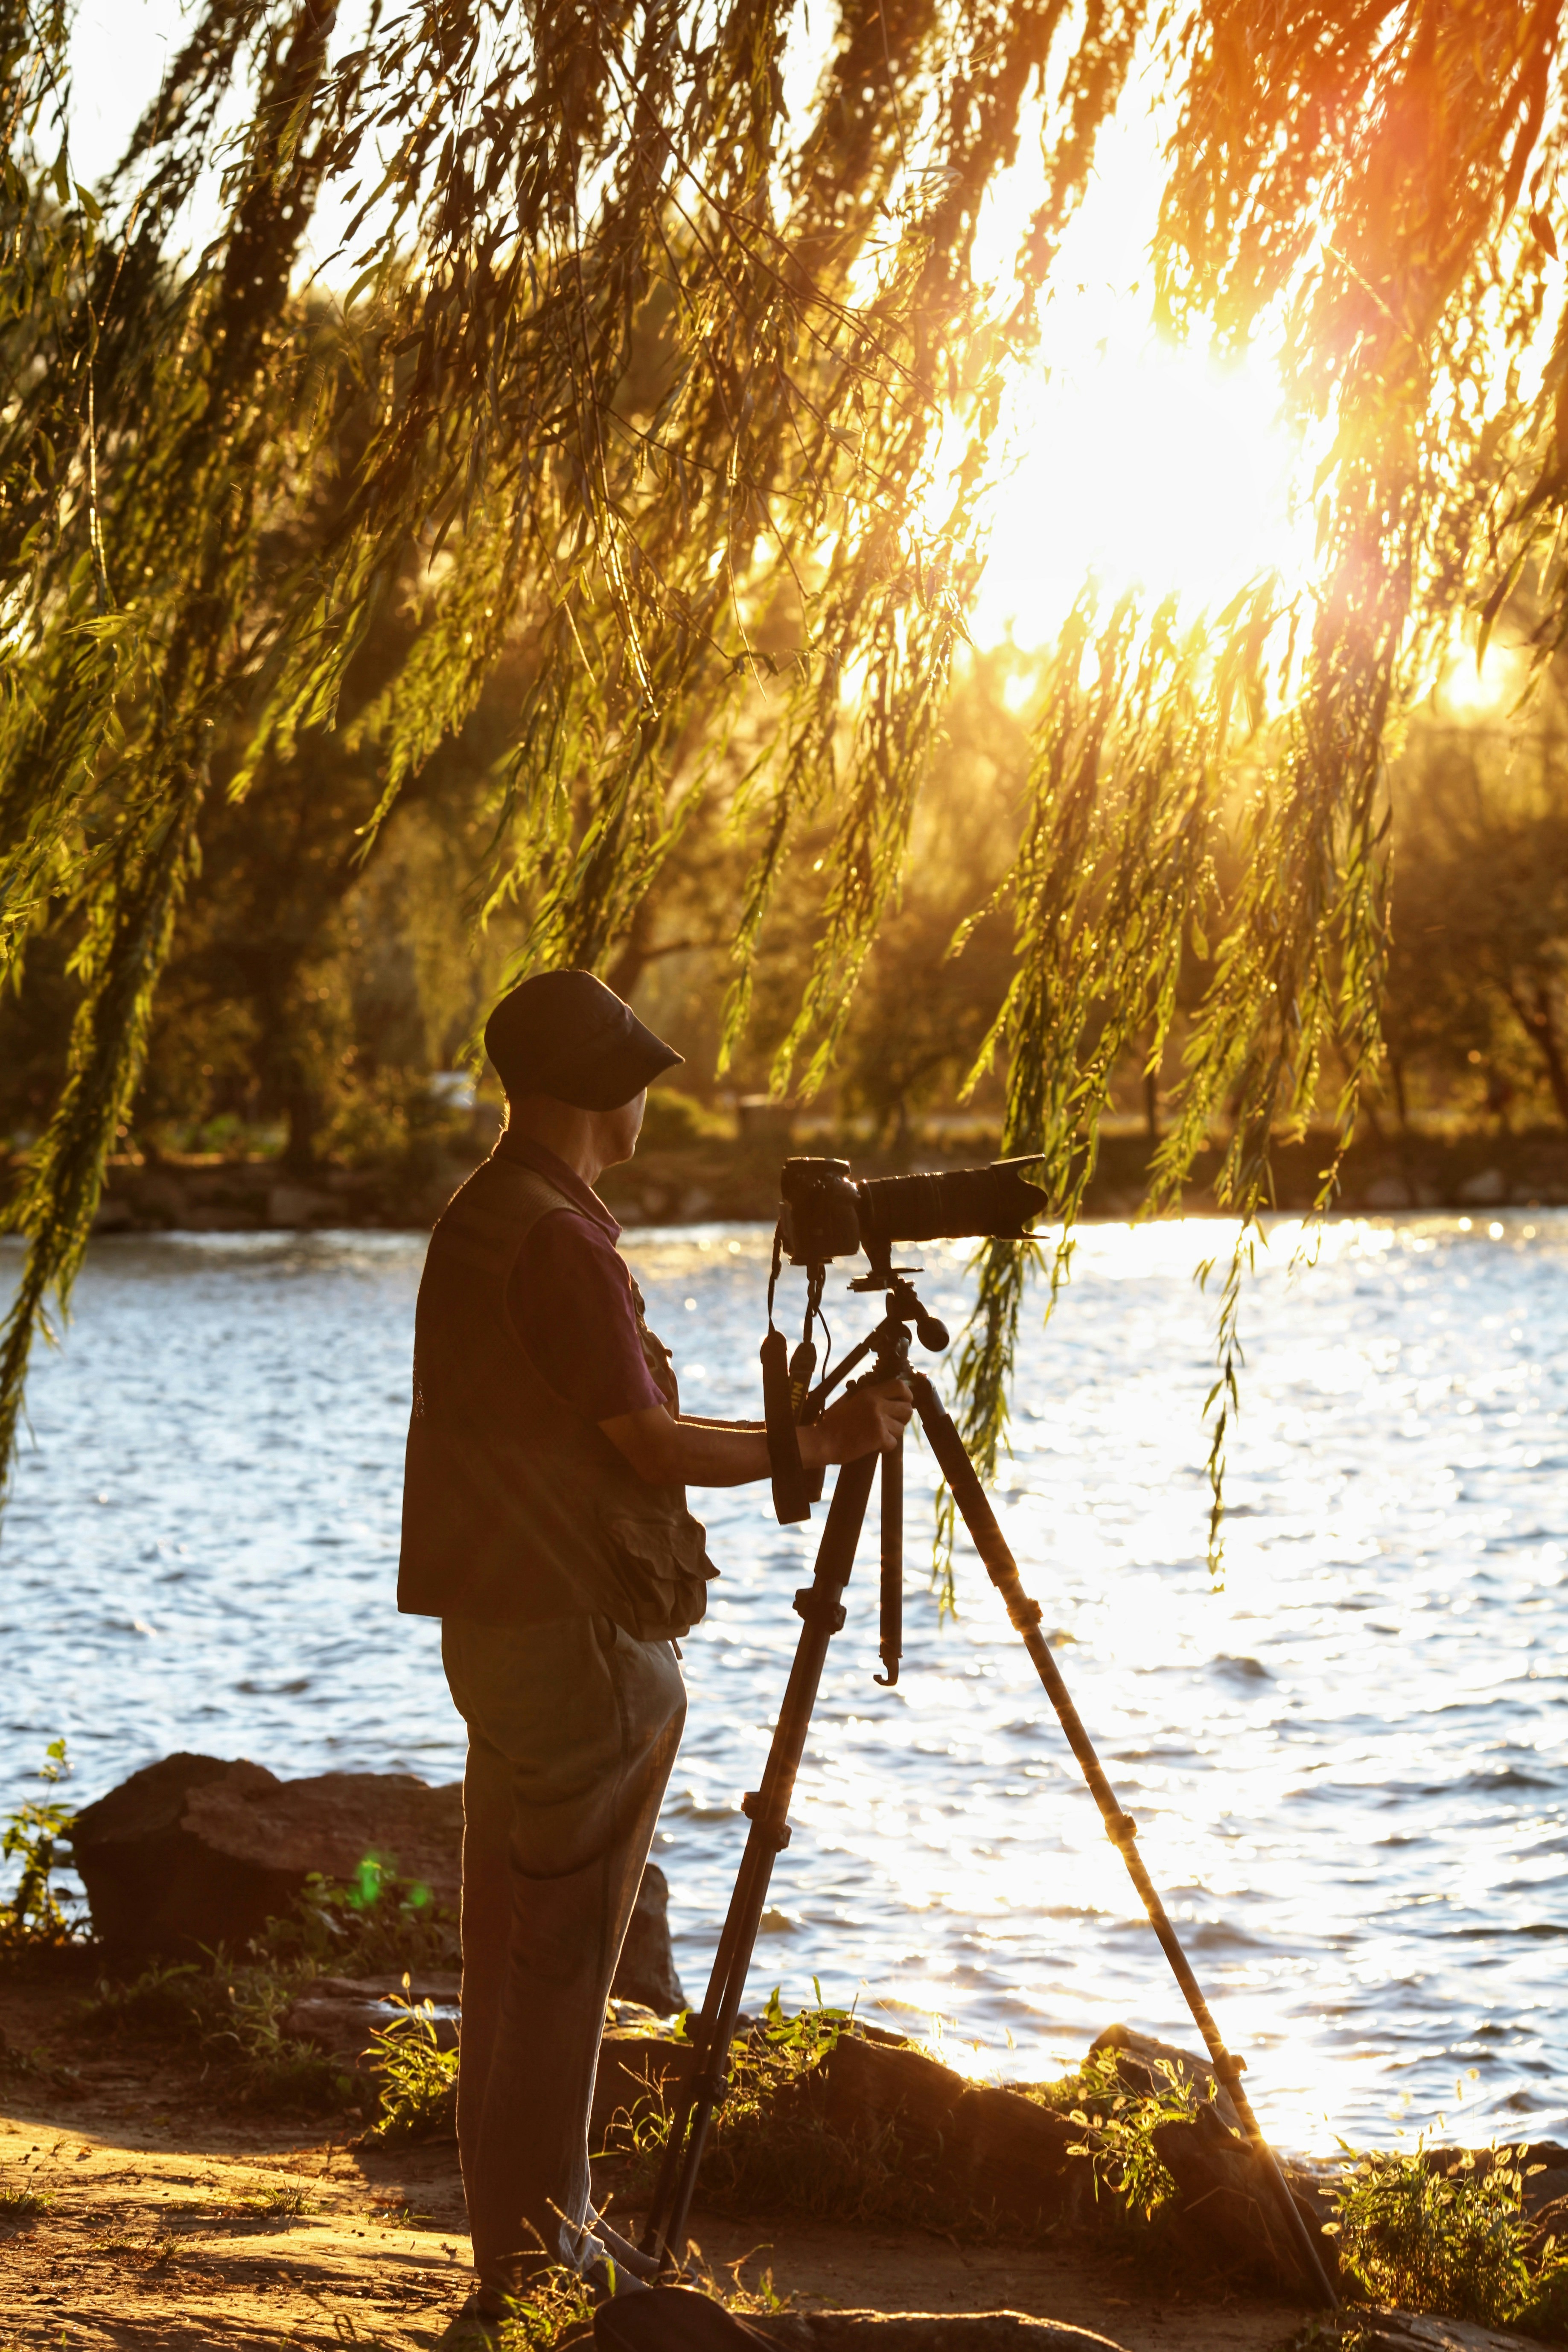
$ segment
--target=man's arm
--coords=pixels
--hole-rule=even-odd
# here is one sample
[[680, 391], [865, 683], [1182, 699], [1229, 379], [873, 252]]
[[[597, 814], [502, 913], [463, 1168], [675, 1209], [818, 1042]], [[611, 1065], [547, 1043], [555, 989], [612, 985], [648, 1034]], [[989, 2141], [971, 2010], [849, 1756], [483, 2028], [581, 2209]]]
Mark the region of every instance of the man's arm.
[[[731, 1486], [765, 1479], [771, 1471], [765, 1429], [678, 1420], [664, 1407], [658, 1406], [602, 1421], [599, 1424], [640, 1477], [652, 1484]], [[902, 1381], [893, 1381], [843, 1396], [816, 1421], [799, 1430], [802, 1465], [810, 1470], [894, 1449], [912, 1412], [912, 1393]]]

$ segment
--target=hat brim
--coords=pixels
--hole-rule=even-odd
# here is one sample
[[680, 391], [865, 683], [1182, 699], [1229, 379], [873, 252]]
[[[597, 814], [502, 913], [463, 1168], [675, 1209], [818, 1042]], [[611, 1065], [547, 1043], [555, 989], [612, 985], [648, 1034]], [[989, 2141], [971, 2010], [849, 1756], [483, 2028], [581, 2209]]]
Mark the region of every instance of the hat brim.
[[665, 1071], [683, 1064], [685, 1058], [638, 1022], [633, 1034], [616, 1041], [590, 1057], [573, 1074], [571, 1081], [549, 1089], [578, 1108], [606, 1112], [628, 1103]]

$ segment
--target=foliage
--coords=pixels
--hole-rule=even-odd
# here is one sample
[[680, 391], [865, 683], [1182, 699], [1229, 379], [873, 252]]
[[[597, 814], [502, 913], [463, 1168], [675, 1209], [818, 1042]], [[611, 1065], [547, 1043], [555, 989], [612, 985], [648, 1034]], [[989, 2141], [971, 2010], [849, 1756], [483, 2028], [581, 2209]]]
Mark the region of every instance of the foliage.
[[427, 1890], [371, 1858], [351, 1884], [331, 1883], [314, 1874], [288, 1915], [272, 1920], [238, 1957], [216, 1949], [200, 1961], [153, 1966], [127, 1984], [102, 1981], [77, 2011], [78, 2031], [92, 2035], [138, 2035], [190, 2044], [214, 2065], [237, 2101], [267, 2107], [301, 2107], [319, 2112], [355, 2111], [364, 2095], [362, 2084], [318, 2049], [287, 2033], [286, 2014], [306, 1983], [323, 1971], [358, 1975], [451, 1963], [455, 1924], [431, 1902]]
[[[868, 2134], [847, 2136], [825, 2123], [811, 2099], [811, 2076], [854, 2022], [852, 2012], [821, 2004], [787, 2017], [775, 1987], [757, 2026], [730, 2046], [728, 2091], [711, 2123], [700, 2179], [702, 2201], [719, 2210], [790, 2212], [856, 2222], [985, 2227], [985, 2219], [929, 2177], [931, 2168], [922, 2153], [908, 2146], [891, 2122]], [[647, 2108], [612, 2136], [633, 2149], [639, 2165], [628, 2194], [634, 2199], [652, 2183], [671, 2121], [668, 2112]]]
[[310, 1873], [301, 1894], [284, 1918], [270, 1920], [258, 1948], [271, 1964], [284, 1968], [308, 1962], [313, 1972], [361, 1975], [454, 1966], [458, 1958], [456, 1921], [434, 1901], [427, 1887], [399, 1874], [389, 1861], [373, 1855], [363, 1858], [353, 1881], [341, 1884]]
[[1479, 2161], [1473, 2150], [1451, 2158], [1379, 2151], [1360, 2154], [1335, 2195], [1341, 2267], [1373, 2299], [1491, 2326], [1532, 2318], [1561, 2320], [1568, 2284], [1568, 2249], [1561, 2252], [1550, 2235], [1539, 2246], [1522, 2204], [1522, 2153], [1504, 2147]]
[[380, 2082], [380, 2111], [368, 2137], [388, 2142], [451, 2135], [456, 2126], [458, 2050], [441, 2047], [433, 2004], [411, 2000], [409, 1975], [404, 1974], [404, 1999], [392, 2003], [398, 2015], [372, 2036], [377, 2052], [371, 2067]]
[[1414, 1090], [1506, 1119], [1510, 1105], [1538, 1098], [1561, 1126], [1568, 1129], [1568, 747], [1557, 693], [1539, 697], [1536, 727], [1450, 727], [1429, 719], [1414, 729], [1402, 762], [1395, 846], [1397, 874], [1386, 1023], [1389, 1074], [1401, 1122], [1410, 1119]]
[[[19, 1865], [12, 1894], [0, 1903], [0, 1954], [13, 1958], [64, 1948], [80, 1940], [80, 1926], [64, 1907], [52, 1876], [69, 1850], [69, 1830], [74, 1810], [60, 1798], [52, 1798], [23, 1801], [0, 1828], [0, 1860]], [[62, 1738], [49, 1744], [38, 1777], [48, 1786], [58, 1785], [68, 1773], [67, 1742]]]
[[594, 2308], [592, 2294], [581, 2273], [570, 2265], [557, 2264], [544, 2271], [520, 2294], [507, 2299], [507, 2315], [495, 2333], [501, 2352], [546, 2352], [564, 2339], [591, 2331]]
[[317, 2202], [304, 2183], [280, 2179], [275, 2183], [237, 2200], [238, 2209], [266, 2218], [288, 2219], [303, 2217], [316, 2209]]
[[[1079, 602], [1040, 707], [1016, 852], [994, 903], [1013, 934], [975, 1068], [1006, 1059], [1006, 1149], [1041, 1156], [1064, 1217], [1079, 1200], [1116, 1058], [1163, 1056], [1185, 950], [1209, 967], [1152, 1192], [1166, 1201], [1214, 1124], [1229, 1126], [1220, 1191], [1246, 1222], [1268, 1196], [1270, 1136], [1305, 1118], [1331, 1062], [1341, 1138], [1375, 1068], [1385, 942], [1385, 752], [1458, 615], [1477, 605], [1481, 636], [1528, 570], [1544, 656], [1564, 635], [1564, 338], [1546, 318], [1563, 146], [1560, 8], [1440, 0], [1260, 13], [1247, 0], [1144, 2], [845, 0], [826, 37], [799, 0], [710, 9], [677, 0], [605, 11], [411, 0], [364, 40], [318, 0], [204, 0], [120, 168], [95, 192], [72, 173], [65, 5], [0, 4], [8, 233], [0, 255], [0, 955], [13, 971], [50, 923], [67, 925], [79, 995], [59, 1097], [7, 1213], [30, 1244], [0, 1356], [0, 1460], [9, 1462], [28, 1351], [51, 1295], [68, 1299], [110, 1151], [131, 1114], [176, 922], [228, 812], [289, 792], [296, 761], [359, 762], [355, 796], [323, 793], [321, 871], [341, 878], [510, 662], [519, 681], [488, 762], [471, 862], [476, 901], [510, 929], [510, 962], [614, 962], [651, 884], [694, 824], [739, 845], [724, 1050], [746, 1021], [791, 861], [815, 878], [811, 942], [773, 1068], [819, 1084], [900, 887], [982, 565], [1006, 386], [1032, 356], [1100, 135], [1146, 67], [1173, 109], [1153, 262], [1159, 315], [1172, 331], [1278, 342], [1289, 404], [1319, 452], [1312, 577], [1252, 583], [1201, 625], [1140, 600]], [[994, 1460], [1026, 1255], [992, 1250], [964, 1363], [968, 1435]], [[325, 206], [350, 215], [339, 256], [357, 276], [340, 307], [300, 283], [304, 243]], [[187, 257], [188, 202], [228, 124], [217, 233]], [[982, 219], [1004, 182], [1022, 191], [1016, 256], [987, 278]], [[1215, 1493], [1237, 1362], [1235, 1280], [1221, 1297]], [[325, 1066], [279, 1076], [309, 1129]], [[403, 630], [380, 668], [365, 649], [389, 608]], [[1222, 905], [1211, 886], [1227, 839], [1237, 882]]]
[[21, 2220], [35, 2217], [49, 2209], [55, 2201], [52, 2193], [27, 2187], [0, 2189], [0, 2218]]
[[1147, 2225], [1177, 2193], [1175, 2183], [1160, 2157], [1152, 2135], [1160, 2124], [1191, 2119], [1198, 2105], [1198, 2087], [1167, 2060], [1154, 2061], [1153, 2071], [1164, 2078], [1164, 2087], [1142, 2092], [1129, 2088], [1121, 2080], [1113, 2052], [1090, 2057], [1075, 2081], [1070, 2077], [1063, 2088], [1074, 2100], [1068, 2116], [1086, 2135], [1070, 2151], [1090, 2161], [1097, 2199], [1102, 2187], [1116, 2200], [1128, 2218]]

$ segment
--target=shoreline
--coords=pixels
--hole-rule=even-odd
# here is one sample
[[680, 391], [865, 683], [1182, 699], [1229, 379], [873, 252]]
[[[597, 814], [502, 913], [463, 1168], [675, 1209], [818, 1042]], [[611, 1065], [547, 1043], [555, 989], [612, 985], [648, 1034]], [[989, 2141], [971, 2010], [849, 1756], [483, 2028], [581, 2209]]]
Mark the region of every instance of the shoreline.
[[[210, 1155], [111, 1160], [95, 1234], [427, 1229], [489, 1147], [477, 1133], [471, 1158], [445, 1153], [415, 1166], [321, 1169], [302, 1177], [286, 1172], [275, 1160]], [[1568, 1136], [1552, 1130], [1522, 1135], [1474, 1132], [1357, 1139], [1345, 1156], [1332, 1214], [1568, 1206]], [[834, 1150], [832, 1138], [791, 1139], [783, 1127], [775, 1137], [643, 1147], [633, 1162], [606, 1173], [600, 1191], [625, 1227], [713, 1222], [772, 1223], [776, 1213], [779, 1162], [791, 1150]], [[1128, 1219], [1142, 1201], [1153, 1148], [1143, 1134], [1102, 1135], [1082, 1206], [1084, 1221]], [[1328, 1132], [1275, 1146], [1275, 1211], [1310, 1211], [1333, 1148]], [[852, 1161], [856, 1175], [873, 1178], [973, 1165], [994, 1156], [994, 1143], [976, 1139], [951, 1149], [923, 1148], [901, 1155], [855, 1150]], [[1213, 1146], [1201, 1154], [1180, 1202], [1182, 1215], [1223, 1215], [1213, 1197], [1222, 1153]], [[16, 1185], [24, 1162], [0, 1158], [0, 1198]]]

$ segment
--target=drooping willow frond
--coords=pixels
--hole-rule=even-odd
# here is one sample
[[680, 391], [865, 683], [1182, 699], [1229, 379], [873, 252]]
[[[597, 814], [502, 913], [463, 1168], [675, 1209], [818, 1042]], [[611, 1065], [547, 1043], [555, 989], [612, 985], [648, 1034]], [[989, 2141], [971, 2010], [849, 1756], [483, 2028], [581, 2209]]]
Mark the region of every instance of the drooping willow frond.
[[[1116, 1058], [1164, 1042], [1184, 954], [1208, 973], [1154, 1195], [1168, 1199], [1214, 1127], [1226, 1135], [1222, 1190], [1247, 1224], [1268, 1199], [1269, 1136], [1312, 1107], [1331, 1044], [1342, 1068], [1342, 1134], [1375, 1060], [1384, 919], [1384, 748], [1437, 637], [1533, 564], [1548, 646], [1568, 630], [1568, 316], [1554, 253], [1564, 120], [1559, 8], [1431, 0], [1258, 12], [1245, 0], [1194, 0], [1156, 16], [1137, 0], [844, 0], [828, 22], [790, 0], [205, 0], [118, 172], [92, 192], [70, 162], [67, 10], [0, 0], [0, 86], [8, 133], [1, 251], [0, 956], [14, 972], [40, 926], [70, 916], [83, 988], [68, 1084], [9, 1214], [31, 1243], [0, 1366], [0, 1458], [8, 1458], [31, 1336], [51, 1290], [65, 1300], [138, 1079], [153, 991], [214, 796], [264, 790], [272, 755], [350, 720], [380, 765], [383, 809], [472, 712], [508, 646], [530, 646], [479, 897], [524, 916], [517, 958], [603, 963], [629, 927], [697, 793], [721, 790], [755, 858], [736, 924], [731, 1035], [743, 1022], [776, 882], [796, 840], [826, 835], [819, 941], [775, 1075], [819, 1083], [901, 866], [982, 563], [999, 416], [1050, 310], [1058, 252], [1107, 125], [1151, 56], [1174, 104], [1155, 261], [1163, 311], [1181, 331], [1276, 337], [1289, 399], [1322, 438], [1316, 580], [1254, 583], [1203, 625], [1149, 602], [1080, 603], [1055, 652], [1009, 896], [1018, 953], [994, 1042], [1009, 1065], [1008, 1149], [1039, 1152], [1070, 1223]], [[1021, 1269], [993, 1252], [965, 1362], [971, 1435], [995, 1453]], [[389, 598], [414, 612], [400, 667], [349, 712], [355, 658]], [[988, 280], [974, 257], [1002, 187], [1016, 206], [1016, 262]], [[216, 154], [223, 174], [216, 232], [190, 245]]]

